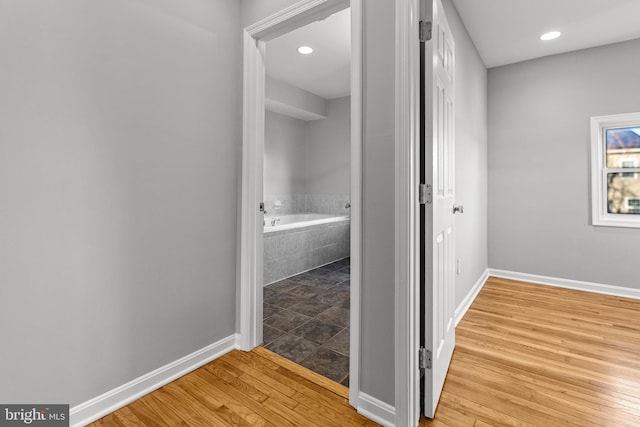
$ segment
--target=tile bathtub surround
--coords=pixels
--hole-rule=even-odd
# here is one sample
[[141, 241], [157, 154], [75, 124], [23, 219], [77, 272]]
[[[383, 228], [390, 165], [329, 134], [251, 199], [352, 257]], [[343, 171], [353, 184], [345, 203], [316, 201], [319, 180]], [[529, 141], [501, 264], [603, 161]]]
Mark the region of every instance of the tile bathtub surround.
[[[345, 220], [338, 222], [311, 226], [288, 230], [282, 230], [264, 234], [263, 245], [263, 284], [269, 284], [284, 279], [338, 260], [348, 256], [350, 248], [350, 220]], [[330, 278], [333, 280], [344, 281], [339, 272], [334, 272], [338, 276]]]
[[264, 304], [263, 345], [268, 349], [332, 380], [348, 386], [349, 362], [349, 310], [350, 294], [349, 289], [350, 267], [349, 257], [264, 287]]
[[[304, 213], [306, 212], [306, 195], [301, 194], [299, 195], [265, 195], [264, 198], [265, 208], [269, 215], [280, 215]], [[275, 204], [279, 201], [279, 205]]]
[[350, 214], [350, 208], [346, 207], [350, 200], [350, 195], [326, 195], [304, 194], [299, 194], [295, 195], [264, 195], [265, 208], [269, 215], [279, 215], [305, 213], [313, 213], [339, 215], [341, 216]]
[[350, 215], [350, 208], [347, 208], [347, 203], [350, 203], [350, 195], [318, 195], [308, 194], [306, 197], [306, 206], [307, 212], [319, 213], [321, 214], [346, 215]]

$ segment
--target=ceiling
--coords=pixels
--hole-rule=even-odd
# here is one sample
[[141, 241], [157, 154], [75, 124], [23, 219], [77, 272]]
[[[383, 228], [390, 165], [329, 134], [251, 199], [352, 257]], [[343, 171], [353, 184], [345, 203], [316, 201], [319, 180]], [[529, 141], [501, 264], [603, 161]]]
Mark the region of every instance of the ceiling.
[[[640, 0], [452, 0], [460, 15], [485, 64], [489, 68], [544, 56], [640, 38]], [[563, 33], [561, 37], [553, 41], [543, 42], [539, 40], [539, 35], [552, 30], [557, 30]]]
[[[523, 61], [535, 58], [628, 40], [640, 38], [640, 0], [452, 0], [485, 64], [489, 68]], [[267, 75], [327, 99], [350, 95], [350, 9], [345, 9], [321, 21], [315, 22], [267, 42], [266, 67]], [[559, 38], [545, 43], [539, 40], [540, 34], [556, 29], [564, 34]], [[311, 46], [315, 51], [310, 55], [300, 55], [296, 49], [303, 45]]]
[[[266, 49], [266, 74], [273, 78], [305, 90], [326, 99], [332, 99], [349, 95], [350, 91], [350, 9], [346, 9], [332, 15], [321, 21], [315, 22], [267, 42]], [[302, 55], [296, 51], [301, 46], [311, 46], [315, 51], [309, 55]]]

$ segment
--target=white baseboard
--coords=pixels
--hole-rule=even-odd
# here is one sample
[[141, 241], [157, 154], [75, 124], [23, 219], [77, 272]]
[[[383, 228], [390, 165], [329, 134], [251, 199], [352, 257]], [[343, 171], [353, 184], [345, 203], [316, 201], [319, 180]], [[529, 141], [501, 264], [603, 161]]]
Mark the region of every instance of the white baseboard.
[[640, 289], [636, 289], [575, 280], [559, 278], [495, 269], [489, 269], [489, 275], [496, 277], [550, 286], [596, 293], [612, 296], [622, 297], [636, 299], [640, 299]]
[[365, 417], [386, 427], [395, 427], [395, 409], [394, 407], [371, 396], [360, 391], [358, 398], [359, 402], [357, 412]]
[[227, 353], [232, 350], [238, 348], [239, 336], [235, 334], [205, 347], [109, 391], [88, 401], [70, 408], [70, 425], [74, 427], [84, 426], [116, 410], [141, 397]]
[[479, 293], [483, 287], [490, 274], [489, 273], [490, 269], [486, 269], [482, 275], [475, 284], [460, 304], [455, 311], [455, 325], [457, 326], [464, 316]]

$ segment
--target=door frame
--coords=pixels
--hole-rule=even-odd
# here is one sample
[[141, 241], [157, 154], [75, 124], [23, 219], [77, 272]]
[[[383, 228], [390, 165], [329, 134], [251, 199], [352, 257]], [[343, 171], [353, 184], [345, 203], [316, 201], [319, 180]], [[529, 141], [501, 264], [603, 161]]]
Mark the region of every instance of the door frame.
[[420, 385], [418, 363], [418, 354], [420, 339], [420, 288], [420, 246], [419, 233], [420, 207], [418, 197], [420, 146], [419, 132], [420, 116], [420, 47], [418, 37], [422, 0], [396, 1], [396, 94], [395, 107], [396, 127], [395, 131], [396, 171], [395, 189], [396, 197], [395, 222], [395, 400], [395, 426], [418, 426], [420, 414]]
[[351, 218], [350, 233], [351, 277], [350, 296], [351, 300], [350, 317], [350, 405], [359, 408], [360, 380], [360, 310], [362, 183], [362, 0], [303, 0], [243, 29], [243, 132], [238, 264], [238, 311], [237, 322], [239, 348], [247, 352], [262, 343], [262, 314], [263, 310], [262, 273], [262, 214], [259, 210], [259, 204], [263, 202], [263, 165], [265, 106], [265, 45], [267, 41], [345, 8], [351, 7], [351, 131], [350, 188]]

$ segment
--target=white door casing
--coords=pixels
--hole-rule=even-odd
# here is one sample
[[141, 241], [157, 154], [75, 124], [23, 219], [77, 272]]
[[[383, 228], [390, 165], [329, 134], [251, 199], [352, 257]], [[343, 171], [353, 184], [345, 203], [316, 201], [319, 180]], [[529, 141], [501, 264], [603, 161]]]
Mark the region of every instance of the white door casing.
[[395, 401], [395, 423], [397, 427], [414, 426], [418, 425], [420, 414], [420, 380], [418, 376], [418, 348], [420, 341], [421, 324], [420, 319], [420, 207], [418, 203], [418, 197], [420, 142], [420, 44], [417, 36], [420, 7], [420, 0], [396, 1], [395, 20], [396, 33], [395, 66], [396, 89], [395, 108], [396, 123], [395, 128], [395, 195], [396, 199], [395, 220]]
[[454, 40], [445, 16], [441, 0], [427, 0], [426, 19], [432, 22], [432, 39], [425, 44], [425, 144], [426, 178], [433, 188], [432, 204], [427, 206], [424, 261], [426, 266], [425, 289], [425, 322], [424, 329], [426, 349], [431, 351], [431, 368], [425, 370], [424, 412], [426, 416], [433, 417], [438, 403], [455, 345], [454, 295], [455, 287], [455, 224], [453, 207], [455, 202], [454, 123]]

